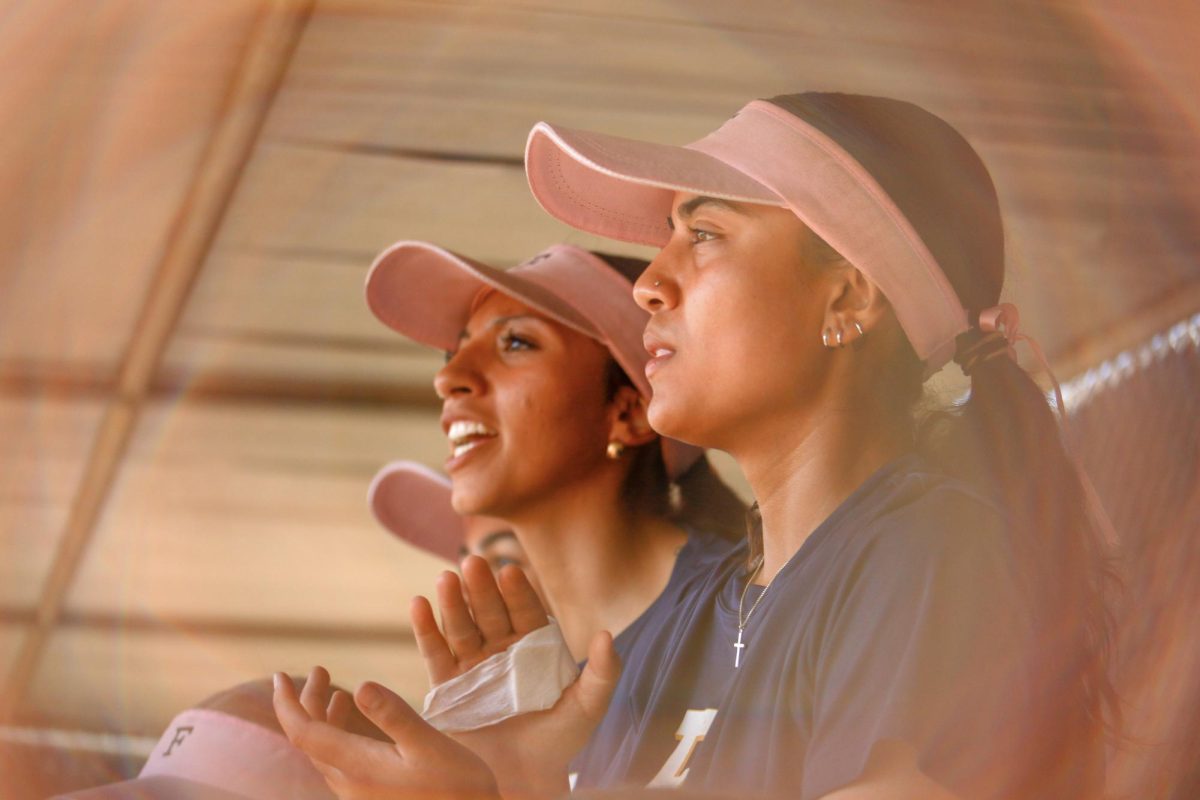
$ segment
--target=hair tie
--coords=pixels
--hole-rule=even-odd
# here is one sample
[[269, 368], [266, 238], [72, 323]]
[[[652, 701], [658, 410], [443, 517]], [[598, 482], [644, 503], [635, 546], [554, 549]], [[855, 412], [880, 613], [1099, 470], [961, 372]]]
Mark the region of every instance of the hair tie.
[[962, 336], [959, 341], [961, 352], [956, 352], [955, 359], [968, 377], [977, 366], [1004, 353], [1015, 359], [1015, 346], [1018, 341], [1026, 342], [1052, 385], [1066, 452], [1075, 468], [1084, 496], [1086, 509], [1093, 522], [1100, 530], [1110, 546], [1115, 546], [1117, 539], [1116, 531], [1075, 451], [1061, 387], [1051, 369], [1042, 349], [1033, 338], [1019, 332], [1019, 312], [1014, 304], [1002, 303], [969, 315], [974, 325], [966, 336], [973, 332], [980, 334], [964, 348]]
[[1016, 361], [1015, 344], [1019, 337], [1019, 312], [1013, 304], [1004, 303], [976, 312], [969, 312], [968, 317], [971, 328], [967, 335], [959, 337], [953, 360], [960, 366], [965, 376], [970, 376], [982, 364], [1005, 355]]
[[957, 343], [957, 348], [953, 359], [960, 367], [965, 376], [971, 376], [979, 365], [1002, 355], [1013, 356], [1012, 348], [1007, 339], [1001, 332], [982, 333], [977, 330], [973, 330], [959, 336]]

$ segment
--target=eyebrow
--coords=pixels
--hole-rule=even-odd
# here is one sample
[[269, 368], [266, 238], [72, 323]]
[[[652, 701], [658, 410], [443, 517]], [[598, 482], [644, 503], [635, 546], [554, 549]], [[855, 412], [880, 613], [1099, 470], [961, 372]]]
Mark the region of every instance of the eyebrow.
[[511, 530], [505, 529], [500, 529], [485, 535], [477, 545], [477, 549], [481, 551], [485, 550], [492, 545], [503, 539], [516, 539], [515, 533]]
[[745, 216], [748, 212], [738, 204], [719, 198], [701, 195], [693, 198], [679, 205], [675, 210], [678, 215], [685, 218], [693, 216], [699, 208], [710, 205], [714, 206]]

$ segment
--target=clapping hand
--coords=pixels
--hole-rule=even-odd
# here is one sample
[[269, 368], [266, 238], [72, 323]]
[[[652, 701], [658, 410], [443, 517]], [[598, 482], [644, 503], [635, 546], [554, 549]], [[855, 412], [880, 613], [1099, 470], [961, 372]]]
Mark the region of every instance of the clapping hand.
[[549, 619], [524, 572], [514, 566], [504, 567], [496, 577], [485, 560], [477, 556], [468, 556], [462, 563], [462, 581], [454, 572], [444, 571], [436, 582], [436, 595], [441, 614], [443, 630], [439, 628], [429, 601], [423, 597], [414, 598], [410, 607], [410, 615], [418, 649], [423, 657], [432, 687], [459, 676], [489, 657], [505, 650], [527, 634], [548, 624]]
[[[353, 697], [330, 689], [328, 672], [315, 667], [299, 697], [289, 677], [277, 674], [274, 701], [277, 716], [292, 743], [307, 754], [341, 800], [397, 798], [445, 798], [450, 799], [551, 797], [568, 792], [567, 767], [604, 715], [621, 670], [609, 635], [602, 631], [590, 643], [587, 667], [550, 710], [519, 715], [490, 726], [449, 736], [434, 729], [397, 695], [377, 683], [363, 683]], [[436, 589], [446, 631], [439, 630], [429, 602], [419, 597], [412, 605], [413, 630], [433, 684], [455, 677], [549, 621], [525, 575], [514, 567], [502, 569], [498, 585], [485, 561], [471, 556], [464, 563], [465, 592], [452, 572], [442, 576]], [[391, 744], [346, 732], [343, 727], [353, 704], [393, 740]]]
[[[587, 667], [550, 710], [523, 714], [484, 728], [453, 734], [454, 738], [482, 757], [494, 773], [504, 794], [551, 795], [567, 792], [567, 766], [603, 718], [621, 669], [609, 633], [598, 633], [590, 643]], [[411, 607], [412, 626], [433, 686], [464, 673], [487, 658], [506, 649], [522, 637], [550, 622], [524, 572], [513, 566], [505, 567], [495, 577], [484, 559], [472, 555], [462, 562], [462, 583], [454, 573], [444, 572], [437, 582], [437, 598], [443, 620], [440, 630], [428, 600], [416, 597]]]
[[[291, 743], [306, 753], [340, 800], [383, 800], [387, 798], [433, 798], [449, 800], [492, 800], [499, 797], [496, 781], [486, 764], [469, 749], [432, 728], [398, 696], [381, 685], [368, 682], [359, 687], [353, 698], [341, 690], [330, 692], [330, 677], [322, 667], [314, 667], [299, 697], [290, 678], [280, 672], [275, 675], [274, 707], [278, 718]], [[389, 743], [347, 732], [344, 727], [354, 704], [394, 742]]]

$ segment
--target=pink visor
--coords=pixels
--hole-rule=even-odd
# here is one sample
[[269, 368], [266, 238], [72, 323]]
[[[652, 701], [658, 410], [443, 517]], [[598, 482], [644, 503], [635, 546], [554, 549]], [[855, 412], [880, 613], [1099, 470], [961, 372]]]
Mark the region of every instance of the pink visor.
[[176, 716], [168, 726], [137, 779], [63, 795], [63, 800], [132, 800], [136, 798], [153, 798], [157, 800], [276, 800], [281, 797], [301, 800], [334, 800], [335, 796], [306, 756], [281, 734], [244, 719], [211, 709], [189, 709]]
[[376, 474], [368, 490], [368, 503], [377, 521], [390, 532], [416, 546], [452, 563], [457, 563], [461, 557], [465, 539], [464, 520], [451, 507], [451, 486], [448, 478], [421, 464], [410, 461], [396, 461], [387, 465]]
[[[414, 340], [447, 351], [455, 349], [480, 291], [494, 290], [515, 299], [547, 317], [603, 344], [647, 401], [652, 391], [643, 369], [649, 358], [641, 340], [649, 315], [634, 303], [631, 283], [601, 259], [581, 248], [559, 244], [508, 270], [496, 269], [426, 242], [402, 241], [390, 246], [377, 257], [368, 274], [366, 284], [366, 302], [374, 314], [389, 327]], [[670, 477], [682, 475], [703, 450], [664, 437], [663, 452]]]
[[526, 152], [527, 175], [533, 194], [547, 212], [575, 228], [625, 241], [664, 247], [671, 235], [667, 223], [676, 191], [735, 201], [785, 207], [879, 286], [892, 306], [910, 342], [930, 374], [952, 359], [956, 337], [968, 328], [967, 314], [936, 260], [915, 229], [873, 176], [832, 138], [805, 121], [767, 101], [752, 101], [712, 134], [685, 147], [655, 144], [537, 123], [529, 135]]

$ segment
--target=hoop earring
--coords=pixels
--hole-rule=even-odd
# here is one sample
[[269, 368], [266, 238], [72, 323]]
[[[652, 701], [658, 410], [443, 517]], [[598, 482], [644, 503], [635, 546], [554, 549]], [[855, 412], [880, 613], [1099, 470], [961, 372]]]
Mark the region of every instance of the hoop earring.
[[836, 333], [836, 343], [838, 348], [844, 348], [845, 344], [844, 343], [843, 329], [839, 329]]
[[858, 334], [859, 338], [865, 337], [865, 331], [856, 319], [853, 324]]
[[827, 348], [831, 348], [832, 346], [829, 339], [830, 329], [827, 328], [822, 331], [821, 337], [823, 345]]
[[615, 440], [609, 442], [606, 448], [606, 457], [611, 460], [619, 460], [625, 450], [625, 446], [620, 442]]

